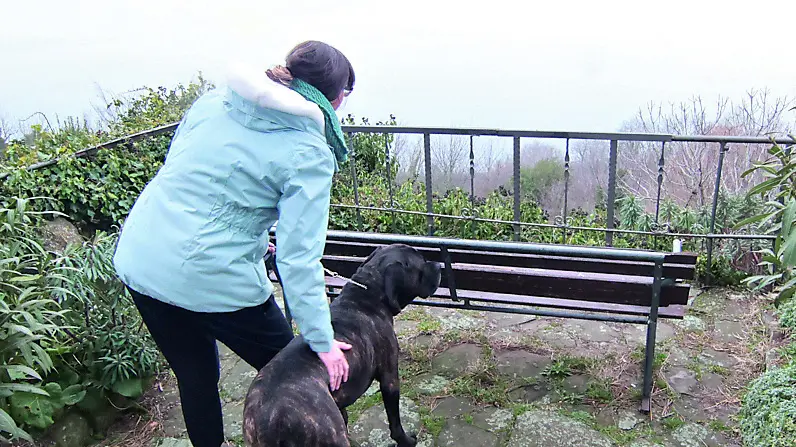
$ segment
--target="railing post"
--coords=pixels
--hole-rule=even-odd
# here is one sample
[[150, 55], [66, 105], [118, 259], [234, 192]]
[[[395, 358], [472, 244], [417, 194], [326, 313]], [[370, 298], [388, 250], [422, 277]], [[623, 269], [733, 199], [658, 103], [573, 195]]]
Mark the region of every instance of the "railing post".
[[617, 164], [618, 140], [610, 140], [609, 161], [608, 184], [606, 226], [607, 230], [605, 237], [606, 246], [611, 247], [613, 244], [614, 212], [616, 197], [616, 178]]
[[392, 211], [392, 232], [395, 233], [396, 231], [396, 215], [395, 211], [393, 186], [390, 153], [388, 137], [387, 133], [384, 134], [385, 152], [385, 158], [387, 174], [387, 181], [388, 187], [390, 208]]
[[657, 224], [659, 221], [660, 204], [662, 191], [662, 184], [664, 176], [665, 154], [665, 142], [662, 143], [660, 157], [658, 162], [657, 185], [657, 192], [655, 214], [655, 223]]
[[570, 139], [567, 137], [564, 161], [564, 195], [563, 199], [562, 222], [562, 244], [567, 244], [567, 230], [568, 224], [567, 220], [568, 208], [568, 189], [570, 174], [570, 151], [569, 149]]
[[520, 164], [521, 149], [520, 144], [520, 137], [515, 136], [513, 141], [514, 145], [513, 150], [513, 163], [514, 179], [513, 183], [514, 205], [514, 241], [520, 241], [520, 227], [519, 223], [521, 216], [521, 199], [520, 176], [521, 175]]
[[[657, 191], [655, 211], [655, 232], [660, 232], [659, 220], [660, 206], [662, 190], [662, 185], [664, 176], [665, 154], [665, 146], [666, 142], [662, 142], [660, 155], [658, 163], [657, 182]], [[657, 236], [653, 236], [654, 249], [657, 247]]]
[[[715, 224], [718, 201], [718, 198], [720, 190], [722, 173], [725, 155], [728, 149], [726, 142], [721, 142], [720, 145], [716, 177], [712, 202], [709, 230], [709, 234], [712, 235], [715, 233]], [[709, 236], [707, 240], [707, 260], [706, 264], [707, 268], [706, 284], [709, 285], [712, 283], [712, 263], [714, 240], [713, 236]]]
[[347, 136], [351, 150], [351, 155], [349, 160], [351, 168], [355, 203], [355, 207], [357, 220], [357, 230], [361, 231], [363, 225], [360, 206], [360, 202], [358, 188], [358, 181], [356, 171], [356, 150], [353, 137], [349, 132]]
[[473, 218], [471, 221], [471, 229], [473, 237], [477, 236], [476, 235], [476, 220], [475, 222], [476, 212], [474, 190], [474, 136], [470, 134], [470, 142], [469, 163], [470, 185], [470, 197], [471, 213]]
[[435, 230], [435, 226], [434, 219], [432, 215], [433, 211], [433, 193], [432, 176], [431, 153], [430, 133], [424, 133], [424, 152], [425, 174], [425, 181], [427, 208], [427, 219], [428, 235], [433, 237]]

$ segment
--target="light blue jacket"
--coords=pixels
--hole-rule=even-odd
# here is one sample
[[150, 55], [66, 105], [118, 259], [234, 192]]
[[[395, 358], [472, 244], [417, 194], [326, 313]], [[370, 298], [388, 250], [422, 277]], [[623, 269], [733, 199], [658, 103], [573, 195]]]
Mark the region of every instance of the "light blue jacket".
[[163, 166], [143, 191], [125, 221], [114, 257], [116, 273], [130, 288], [159, 300], [197, 312], [229, 312], [261, 304], [272, 294], [274, 287], [267, 277], [263, 260], [267, 249], [268, 231], [277, 220], [277, 263], [288, 305], [301, 333], [315, 352], [329, 352], [333, 338], [321, 259], [325, 244], [332, 177], [338, 165], [325, 139], [323, 115], [319, 108], [288, 88], [270, 81], [262, 72], [242, 72], [231, 75], [227, 87], [213, 90], [200, 97], [185, 115], [175, 134]]

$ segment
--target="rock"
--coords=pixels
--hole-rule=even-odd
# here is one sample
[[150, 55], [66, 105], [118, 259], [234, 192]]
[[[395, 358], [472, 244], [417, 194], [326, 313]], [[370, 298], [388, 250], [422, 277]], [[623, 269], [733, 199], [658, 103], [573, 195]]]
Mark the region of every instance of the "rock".
[[164, 402], [161, 406], [161, 411], [163, 412], [162, 425], [162, 431], [165, 436], [169, 438], [180, 438], [187, 434], [183, 415], [180, 404], [179, 392], [176, 386], [174, 387], [164, 388], [163, 398]]
[[636, 440], [627, 446], [629, 447], [660, 447], [660, 444], [641, 439], [642, 440]]
[[627, 431], [631, 430], [637, 426], [638, 424], [643, 423], [646, 419], [641, 416], [638, 411], [625, 410], [620, 411], [617, 417], [617, 427], [623, 430]]
[[496, 361], [498, 371], [502, 374], [518, 378], [534, 378], [540, 376], [543, 371], [553, 362], [549, 356], [545, 356], [524, 351], [507, 351], [498, 355]]
[[597, 321], [581, 320], [583, 321], [576, 321], [574, 329], [580, 338], [593, 342], [615, 342], [617, 339], [622, 337], [621, 332], [614, 328], [609, 326], [605, 323]]
[[695, 373], [684, 368], [676, 367], [666, 373], [666, 379], [670, 386], [678, 393], [683, 394], [693, 395], [698, 384]]
[[[686, 349], [678, 346], [672, 346], [668, 349], [667, 364], [675, 366], [684, 366], [688, 365], [692, 363], [695, 357], [693, 353]], [[656, 352], [660, 352], [660, 350], [656, 349]]]
[[602, 426], [613, 426], [617, 424], [617, 420], [619, 416], [616, 409], [609, 407], [605, 407], [600, 409], [595, 416], [595, 421]]
[[416, 377], [413, 379], [414, 383], [414, 387], [420, 394], [429, 395], [437, 395], [443, 392], [450, 382], [446, 377], [428, 373]]
[[249, 364], [242, 360], [238, 360], [230, 369], [222, 362], [222, 370], [230, 370], [227, 374], [222, 377], [220, 384], [222, 399], [227, 402], [232, 401], [238, 401], [244, 399], [253, 380], [258, 372]]
[[734, 367], [739, 362], [733, 356], [726, 352], [717, 351], [709, 348], [706, 348], [700, 353], [699, 358], [700, 361], [708, 365], [713, 365], [728, 368]]
[[431, 308], [426, 310], [440, 320], [441, 327], [446, 331], [457, 330], [472, 330], [482, 328], [486, 323], [481, 319], [472, 317], [454, 309], [435, 308]]
[[507, 409], [491, 407], [486, 407], [472, 413], [472, 424], [484, 430], [495, 433], [503, 431], [511, 425], [514, 419], [513, 412]]
[[684, 330], [688, 332], [704, 332], [707, 328], [707, 326], [703, 319], [695, 316], [689, 315], [685, 315], [682, 320], [675, 320], [674, 324]]
[[83, 447], [91, 441], [91, 427], [88, 419], [77, 411], [69, 411], [60, 419], [56, 421], [49, 431], [49, 437], [56, 447]]
[[66, 219], [61, 217], [57, 217], [51, 221], [45, 221], [42, 228], [43, 246], [46, 250], [55, 252], [62, 255], [68, 247], [72, 245], [80, 245], [84, 242], [84, 238], [80, 234], [76, 226]]
[[[647, 325], [624, 325], [621, 330], [621, 331], [625, 336], [627, 343], [646, 345], [647, 330]], [[676, 332], [673, 326], [666, 322], [659, 320], [657, 325], [656, 336], [656, 345], [659, 346], [664, 342], [672, 338], [676, 333]]]
[[706, 373], [698, 380], [700, 385], [702, 389], [708, 392], [717, 392], [723, 385], [724, 379], [721, 375], [713, 373]]
[[456, 397], [446, 397], [439, 401], [432, 411], [433, 415], [447, 418], [453, 418], [463, 414], [472, 412], [475, 408], [470, 402], [464, 399]]
[[[395, 444], [390, 436], [386, 413], [383, 406], [378, 405], [367, 409], [361, 414], [354, 425], [348, 428], [351, 440], [361, 447], [386, 447]], [[402, 425], [405, 431], [410, 435], [418, 433], [420, 428], [420, 418], [417, 406], [414, 402], [407, 398], [402, 396], [400, 399], [399, 410]]]
[[552, 324], [549, 324], [542, 329], [536, 332], [535, 335], [546, 345], [550, 347], [562, 349], [569, 349], [577, 347], [577, 342], [573, 336], [565, 329], [563, 327]]
[[518, 416], [507, 447], [613, 447], [612, 442], [607, 436], [593, 429], [582, 422], [571, 419], [550, 411], [538, 410], [530, 410]]
[[474, 371], [481, 365], [482, 359], [482, 349], [479, 345], [473, 344], [464, 344], [452, 347], [435, 357], [432, 361], [432, 369], [438, 373], [450, 377], [456, 377], [468, 372]]
[[427, 349], [433, 346], [436, 342], [434, 336], [432, 335], [423, 334], [413, 338], [410, 344]]
[[486, 314], [486, 319], [492, 327], [501, 329], [516, 326], [520, 326], [526, 323], [536, 320], [538, 317], [530, 315], [514, 314], [507, 314], [494, 312], [490, 312]]
[[726, 440], [700, 425], [693, 423], [687, 423], [674, 431], [671, 436], [674, 447], [720, 447], [726, 445]]
[[544, 382], [542, 382], [535, 384], [522, 387], [514, 390], [509, 393], [509, 398], [512, 400], [526, 403], [530, 403], [541, 400], [547, 396], [550, 393], [551, 389], [548, 383]]
[[192, 443], [187, 439], [167, 438], [163, 438], [152, 443], [154, 447], [192, 447]]
[[589, 376], [583, 375], [573, 375], [566, 378], [563, 383], [563, 389], [569, 393], [574, 394], [582, 394], [586, 392], [590, 380]]
[[467, 447], [498, 447], [499, 441], [496, 435], [473, 425], [468, 424], [463, 421], [454, 419], [447, 422], [438, 438], [437, 443], [439, 447], [469, 446]]
[[744, 328], [742, 323], [734, 321], [729, 321], [721, 320], [715, 322], [714, 327], [715, 331], [714, 338], [717, 341], [725, 343], [734, 343], [742, 339], [744, 332]]
[[727, 302], [725, 308], [721, 312], [721, 316], [725, 318], [729, 317], [734, 318], [742, 317], [746, 315], [748, 311], [745, 303], [746, 297], [744, 296], [730, 296]]
[[690, 421], [697, 422], [708, 422], [710, 418], [703, 408], [703, 406], [700, 401], [696, 398], [684, 395], [681, 398], [674, 402], [674, 408], [677, 413]]
[[777, 368], [781, 357], [780, 354], [779, 349], [773, 348], [767, 351], [765, 355], [765, 370], [768, 371]]
[[404, 320], [396, 320], [394, 323], [394, 332], [400, 336], [410, 334], [416, 332], [418, 326], [418, 322], [414, 321]]
[[244, 405], [244, 401], [237, 401], [224, 405], [222, 410], [224, 430], [224, 433], [227, 438], [234, 438], [243, 436], [242, 425]]
[[121, 411], [111, 404], [105, 394], [105, 392], [98, 388], [90, 387], [84, 397], [76, 406], [81, 410], [88, 419], [94, 434], [105, 435], [108, 429], [121, 416]]

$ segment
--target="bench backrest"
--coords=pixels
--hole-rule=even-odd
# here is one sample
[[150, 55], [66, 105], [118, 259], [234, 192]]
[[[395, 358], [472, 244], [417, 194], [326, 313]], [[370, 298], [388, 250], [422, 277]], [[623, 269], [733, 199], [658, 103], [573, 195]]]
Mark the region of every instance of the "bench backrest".
[[[694, 279], [697, 255], [689, 253], [656, 253], [647, 251], [607, 249], [605, 259], [598, 256], [603, 252], [588, 248], [571, 246], [565, 251], [560, 246], [532, 244], [536, 253], [512, 253], [505, 250], [520, 251], [530, 244], [495, 244], [495, 249], [485, 251], [479, 249], [449, 248], [442, 244], [434, 248], [435, 238], [407, 238], [407, 244], [415, 247], [429, 260], [440, 262], [444, 270], [440, 289], [444, 297], [466, 292], [502, 294], [629, 305], [650, 306], [656, 261], [637, 259], [654, 253], [663, 262], [660, 307], [688, 304], [689, 286], [682, 281]], [[360, 241], [352, 233], [329, 232], [322, 262], [326, 268], [349, 278], [372, 251], [380, 246], [402, 240], [393, 234], [383, 240], [364, 234]]]

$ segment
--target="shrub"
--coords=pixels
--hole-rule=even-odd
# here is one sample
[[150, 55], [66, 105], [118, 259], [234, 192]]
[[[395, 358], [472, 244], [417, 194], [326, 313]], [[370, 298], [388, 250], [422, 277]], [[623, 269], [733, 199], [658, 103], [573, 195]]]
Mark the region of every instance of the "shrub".
[[61, 351], [65, 345], [67, 312], [54, 297], [57, 293], [69, 291], [60, 288], [68, 283], [66, 269], [59, 265], [34, 237], [40, 216], [30, 212], [25, 199], [17, 199], [5, 203], [0, 210], [0, 440], [6, 441], [10, 438], [30, 439], [25, 427], [44, 428], [52, 423], [54, 412], [66, 405], [78, 402], [84, 393], [82, 386], [71, 384], [64, 389], [49, 377], [56, 371], [52, 355]]
[[46, 430], [59, 416], [65, 407], [79, 403], [90, 389], [101, 390], [103, 394], [114, 393], [136, 399], [143, 391], [142, 382], [157, 372], [161, 362], [157, 348], [142, 323], [139, 315], [113, 271], [111, 260], [117, 237], [99, 232], [90, 242], [70, 247], [61, 255], [47, 251], [39, 241], [40, 227], [45, 214], [30, 210], [28, 200], [15, 198], [0, 208], [0, 366], [0, 438], [30, 439], [28, 432]]
[[127, 290], [115, 274], [112, 261], [118, 235], [98, 232], [91, 241], [78, 246], [70, 246], [58, 262], [74, 273], [68, 276], [71, 282], [70, 292], [62, 297], [62, 306], [81, 311], [72, 313], [69, 320], [74, 332], [74, 342], [69, 353], [75, 361], [70, 361], [66, 355], [63, 359], [84, 378], [86, 385], [114, 392], [129, 398], [137, 398], [142, 394], [144, 381], [158, 372], [161, 365], [161, 358], [154, 342], [144, 326], [141, 318]]
[[781, 304], [777, 310], [781, 327], [792, 332], [796, 333], [796, 298], [792, 298], [786, 302]]
[[740, 429], [746, 445], [753, 447], [781, 447], [792, 446], [793, 441], [796, 437], [796, 366], [792, 365], [787, 367], [771, 370], [756, 379], [750, 384], [747, 394], [744, 396], [740, 413]]
[[759, 264], [767, 270], [764, 274], [749, 277], [744, 281], [756, 290], [761, 290], [772, 287], [777, 295], [776, 302], [780, 304], [792, 298], [796, 292], [796, 153], [793, 149], [796, 145], [785, 147], [775, 144], [768, 150], [769, 158], [761, 162], [755, 163], [753, 168], [745, 172], [745, 176], [757, 171], [762, 171], [766, 180], [752, 188], [747, 195], [751, 197], [758, 196], [765, 204], [765, 210], [737, 224], [737, 227], [754, 224], [767, 233], [776, 236], [773, 248], [761, 250], [762, 260]]

